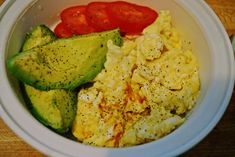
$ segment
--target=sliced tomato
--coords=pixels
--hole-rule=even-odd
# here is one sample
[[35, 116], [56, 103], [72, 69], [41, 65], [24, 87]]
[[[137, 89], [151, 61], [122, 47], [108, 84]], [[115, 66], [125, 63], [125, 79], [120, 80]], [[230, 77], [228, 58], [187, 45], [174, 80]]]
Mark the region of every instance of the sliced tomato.
[[73, 36], [73, 34], [64, 23], [60, 22], [59, 25], [58, 23], [54, 30], [54, 34], [55, 33], [57, 37], [62, 38], [69, 37]]
[[86, 34], [94, 32], [96, 32], [95, 28], [94, 28], [88, 24], [85, 13], [86, 11], [86, 6], [82, 6], [76, 6], [67, 8], [62, 11], [60, 15], [61, 17], [62, 22], [64, 23], [70, 28], [72, 32], [78, 35], [82, 34]]
[[117, 2], [113, 2], [109, 3], [108, 8], [107, 6], [107, 11], [110, 17], [112, 23], [113, 22], [117, 22], [122, 32], [129, 34], [137, 34], [143, 31], [144, 28], [154, 22], [158, 15], [157, 12], [148, 7], [138, 5], [122, 1], [115, 1]]
[[113, 29], [118, 27], [114, 20], [111, 23], [110, 16], [108, 14], [107, 10], [108, 2], [92, 2], [90, 3], [89, 3], [86, 9], [86, 11], [87, 19], [90, 25], [94, 27], [99, 31], [101, 31]]

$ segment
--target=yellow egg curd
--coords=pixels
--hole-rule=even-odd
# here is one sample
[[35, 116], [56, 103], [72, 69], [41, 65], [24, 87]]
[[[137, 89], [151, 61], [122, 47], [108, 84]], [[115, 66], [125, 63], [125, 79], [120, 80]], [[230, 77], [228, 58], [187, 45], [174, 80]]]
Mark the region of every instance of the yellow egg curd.
[[184, 122], [186, 113], [194, 106], [200, 89], [200, 85], [197, 60], [188, 46], [184, 46], [184, 43], [179, 34], [172, 25], [171, 15], [169, 11], [160, 11], [159, 16], [156, 21], [145, 29], [141, 35], [134, 38], [125, 38], [123, 46], [119, 47], [113, 44], [111, 40], [107, 42], [108, 48], [107, 58], [103, 70], [93, 81], [89, 87], [83, 87], [78, 94], [77, 114], [72, 129], [73, 134], [80, 142], [91, 145], [106, 147], [123, 147], [137, 145], [156, 140], [168, 134], [174, 130]]

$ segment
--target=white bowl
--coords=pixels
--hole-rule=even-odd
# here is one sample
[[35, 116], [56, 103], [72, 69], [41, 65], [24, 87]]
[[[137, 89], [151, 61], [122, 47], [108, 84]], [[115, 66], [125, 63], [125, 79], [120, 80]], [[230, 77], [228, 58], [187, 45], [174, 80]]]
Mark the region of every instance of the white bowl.
[[184, 38], [191, 41], [193, 45], [193, 51], [199, 61], [200, 67], [201, 92], [196, 105], [188, 115], [186, 122], [172, 133], [157, 141], [137, 146], [125, 148], [101, 148], [84, 145], [61, 136], [51, 131], [42, 125], [30, 114], [26, 108], [20, 92], [17, 80], [7, 73], [5, 62], [7, 58], [19, 50], [24, 38], [25, 33], [33, 26], [40, 24], [46, 24], [52, 27], [58, 20], [58, 14], [64, 7], [81, 4], [86, 4], [91, 1], [83, 0], [23, 0], [6, 1], [3, 8], [1, 8], [0, 43], [0, 93], [1, 103], [0, 112], [3, 119], [12, 130], [27, 142], [40, 151], [50, 156], [72, 156], [121, 157], [147, 157], [160, 156], [162, 157], [179, 155], [192, 147], [205, 137], [213, 128], [221, 118], [227, 106], [231, 96], [234, 83], [234, 58], [230, 42], [222, 25], [211, 9], [206, 5], [204, 1], [173, 0], [144, 0], [129, 0], [129, 1], [149, 6], [157, 10], [164, 9], [170, 10], [173, 16], [173, 22]]

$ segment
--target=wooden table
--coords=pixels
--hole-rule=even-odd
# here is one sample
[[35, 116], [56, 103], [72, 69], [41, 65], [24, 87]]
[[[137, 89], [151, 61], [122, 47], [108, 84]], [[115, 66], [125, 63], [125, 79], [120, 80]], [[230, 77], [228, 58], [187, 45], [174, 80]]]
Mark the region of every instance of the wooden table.
[[[232, 98], [226, 111], [222, 119], [209, 135], [197, 145], [193, 148], [187, 152], [180, 156], [183, 157], [235, 157], [235, 90], [233, 90]], [[45, 157], [45, 156], [33, 148], [18, 137], [6, 126], [4, 122], [0, 118], [0, 157], [16, 157], [20, 156], [25, 157]], [[220, 18], [224, 25], [229, 35], [235, 34], [235, 0], [206, 0], [215, 11]], [[0, 4], [4, 1], [0, 0]]]

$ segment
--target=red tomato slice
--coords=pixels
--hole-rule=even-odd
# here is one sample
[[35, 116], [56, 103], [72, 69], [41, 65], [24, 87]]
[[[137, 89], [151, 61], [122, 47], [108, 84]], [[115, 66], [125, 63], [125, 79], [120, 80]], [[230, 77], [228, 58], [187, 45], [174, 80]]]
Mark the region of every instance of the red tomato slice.
[[94, 32], [96, 32], [95, 28], [94, 28], [88, 24], [85, 13], [86, 11], [86, 6], [73, 6], [75, 7], [70, 7], [63, 10], [60, 15], [61, 17], [62, 22], [66, 24], [71, 30], [73, 32], [78, 35], [82, 34], [86, 34]]
[[73, 33], [68, 29], [64, 23], [60, 22], [59, 25], [58, 23], [54, 30], [54, 34], [55, 33], [57, 37], [62, 38], [69, 37], [73, 36]]
[[96, 28], [99, 31], [101, 31], [113, 29], [118, 27], [114, 20], [111, 23], [111, 21], [107, 11], [107, 7], [109, 3], [107, 2], [93, 2], [89, 3], [86, 9], [87, 21], [88, 19], [89, 24]]
[[135, 4], [130, 3], [121, 1], [115, 1], [117, 2], [112, 2], [108, 5], [107, 10], [108, 13], [112, 22], [117, 22], [122, 32], [129, 34], [137, 34], [142, 32], [144, 28], [154, 22], [158, 15], [156, 11], [155, 11], [150, 8], [144, 6], [140, 6]]

